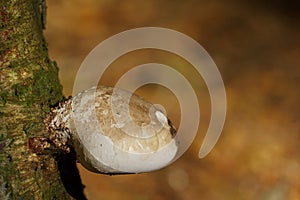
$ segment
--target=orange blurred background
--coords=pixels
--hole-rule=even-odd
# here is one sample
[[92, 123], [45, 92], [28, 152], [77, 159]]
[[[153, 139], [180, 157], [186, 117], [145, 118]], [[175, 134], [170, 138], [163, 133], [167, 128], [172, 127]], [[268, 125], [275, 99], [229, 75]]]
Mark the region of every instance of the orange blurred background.
[[[191, 0], [187, 1], [146, 0], [142, 1], [100, 0], [72, 1], [48, 0], [47, 23], [45, 33], [51, 59], [56, 60], [60, 68], [60, 79], [63, 86], [65, 96], [71, 95], [73, 83], [77, 71], [86, 55], [99, 43], [110, 36], [129, 29], [148, 26], [171, 28], [187, 35], [198, 41], [208, 52], [214, 60], [222, 75], [226, 89], [228, 105], [226, 122], [219, 141], [211, 153], [203, 159], [198, 159], [198, 152], [207, 129], [210, 117], [210, 101], [206, 86], [201, 77], [190, 70], [191, 66], [178, 56], [155, 50], [141, 50], [124, 55], [113, 63], [101, 81], [102, 84], [113, 85], [124, 72], [141, 63], [156, 62], [167, 64], [184, 73], [196, 90], [201, 111], [201, 120], [197, 137], [187, 152], [176, 162], [164, 169], [146, 174], [113, 176], [95, 174], [87, 171], [78, 164], [83, 182], [86, 186], [85, 193], [89, 200], [107, 199], [138, 200], [192, 200], [196, 199], [213, 200], [225, 199], [252, 200], [300, 200], [300, 127], [299, 123], [300, 47], [299, 4], [292, 1], [253, 1], [249, 2], [233, 0], [225, 1], [218, 0], [208, 1]], [[146, 85], [136, 92], [150, 101], [164, 105], [170, 117], [178, 128], [180, 118], [179, 105], [174, 95], [165, 88], [155, 85]]]

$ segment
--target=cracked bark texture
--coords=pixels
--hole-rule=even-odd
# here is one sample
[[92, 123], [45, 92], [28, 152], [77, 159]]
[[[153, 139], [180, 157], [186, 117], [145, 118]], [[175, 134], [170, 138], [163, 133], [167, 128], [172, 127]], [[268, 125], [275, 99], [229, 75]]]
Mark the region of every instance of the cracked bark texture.
[[[45, 2], [40, 0], [0, 0], [0, 199], [72, 199], [69, 190], [76, 189], [80, 194], [74, 198], [81, 199], [85, 199], [82, 193], [82, 188], [71, 187], [62, 176], [69, 177], [64, 173], [71, 163], [74, 168], [76, 159], [62, 159], [61, 156], [55, 157], [51, 154], [45, 155], [37, 155], [31, 152], [28, 146], [28, 139], [34, 137], [43, 137], [47, 134], [43, 124], [43, 120], [52, 107], [63, 99], [62, 88], [58, 79], [58, 66], [48, 58], [47, 48], [42, 31], [44, 26], [45, 12]], [[68, 160], [70, 163], [62, 163], [62, 160]]]

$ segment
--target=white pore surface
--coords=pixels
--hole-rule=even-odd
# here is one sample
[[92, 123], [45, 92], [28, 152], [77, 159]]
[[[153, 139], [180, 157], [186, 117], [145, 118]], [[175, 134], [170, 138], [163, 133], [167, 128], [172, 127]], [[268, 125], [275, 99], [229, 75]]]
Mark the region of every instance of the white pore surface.
[[103, 136], [100, 132], [94, 134], [94, 140], [91, 140], [93, 148], [89, 149], [89, 153], [98, 161], [100, 162], [98, 166], [93, 166], [99, 170], [101, 170], [102, 165], [108, 166], [116, 171], [121, 172], [136, 173], [152, 171], [157, 170], [166, 166], [170, 163], [175, 156], [177, 151], [177, 147], [174, 140], [173, 140], [162, 148], [159, 149], [155, 152], [147, 154], [128, 152], [122, 150], [114, 146], [111, 140], [107, 136]]

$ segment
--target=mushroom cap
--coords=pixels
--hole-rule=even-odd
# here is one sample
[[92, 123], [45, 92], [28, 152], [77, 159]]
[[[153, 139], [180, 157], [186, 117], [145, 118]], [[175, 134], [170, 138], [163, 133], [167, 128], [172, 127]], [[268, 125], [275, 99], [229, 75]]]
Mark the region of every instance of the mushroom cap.
[[170, 164], [175, 157], [178, 149], [174, 136], [176, 131], [164, 113], [153, 105], [140, 97], [131, 93], [121, 89], [103, 86], [90, 89], [80, 93], [72, 98], [72, 110], [70, 114], [70, 125], [72, 142], [76, 152], [78, 161], [89, 170], [101, 173], [138, 173], [152, 171], [162, 168]]

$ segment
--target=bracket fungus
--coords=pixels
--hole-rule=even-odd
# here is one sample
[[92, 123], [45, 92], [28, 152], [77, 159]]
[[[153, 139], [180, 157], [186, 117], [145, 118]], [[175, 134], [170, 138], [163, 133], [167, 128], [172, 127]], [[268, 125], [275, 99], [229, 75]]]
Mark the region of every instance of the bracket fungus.
[[68, 150], [70, 146], [74, 148], [78, 161], [87, 169], [94, 172], [111, 174], [126, 173], [137, 173], [153, 171], [164, 167], [171, 163], [175, 157], [178, 149], [175, 139], [175, 129], [164, 113], [153, 105], [140, 97], [124, 90], [105, 86], [98, 86], [84, 91], [71, 98], [62, 103], [57, 107], [53, 109], [45, 121], [46, 127], [50, 135], [51, 140], [59, 149]]

